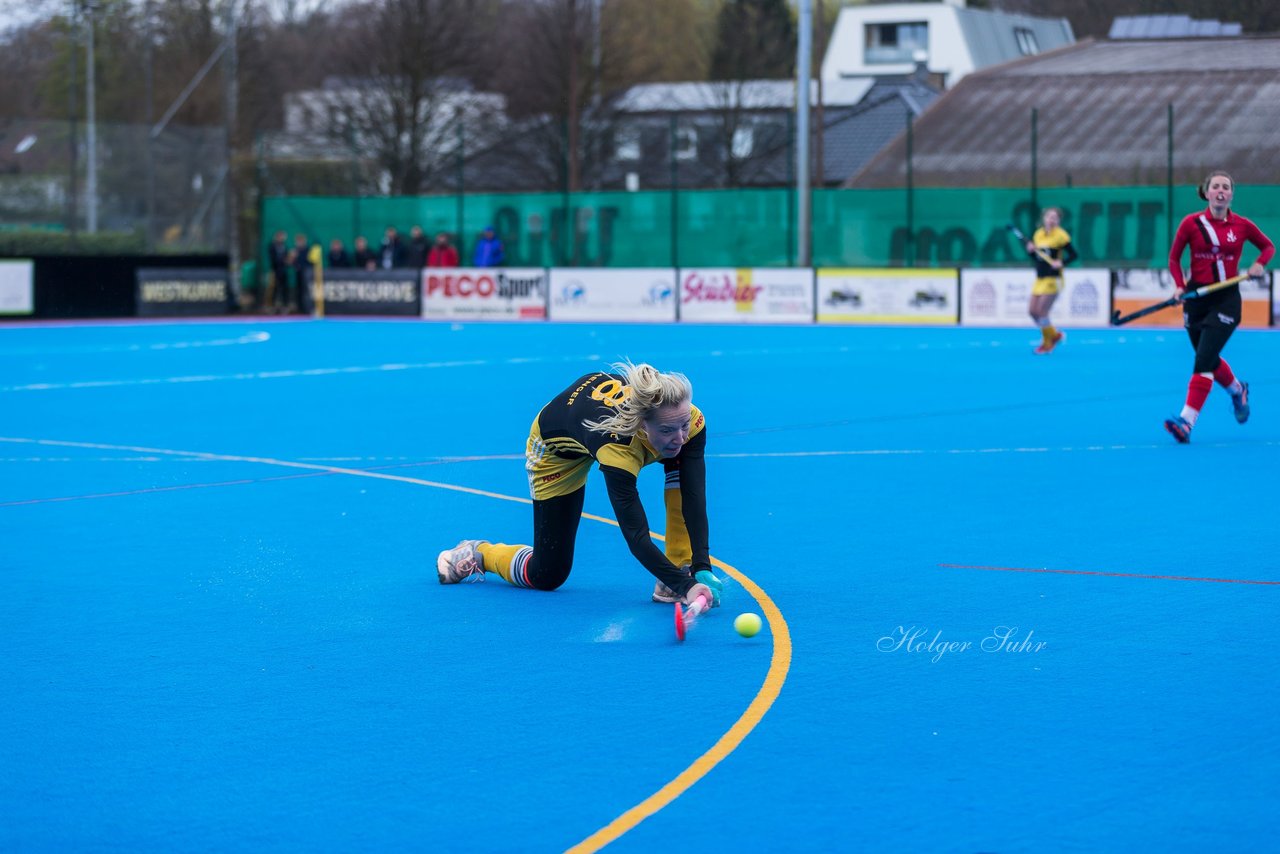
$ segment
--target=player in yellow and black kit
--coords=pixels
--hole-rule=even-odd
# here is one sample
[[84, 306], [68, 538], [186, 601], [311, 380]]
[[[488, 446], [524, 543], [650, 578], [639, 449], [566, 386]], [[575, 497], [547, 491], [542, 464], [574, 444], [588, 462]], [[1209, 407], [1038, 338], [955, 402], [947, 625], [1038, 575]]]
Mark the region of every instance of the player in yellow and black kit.
[[1049, 318], [1051, 308], [1062, 288], [1062, 269], [1078, 257], [1069, 234], [1060, 226], [1062, 214], [1059, 208], [1051, 207], [1042, 211], [1042, 224], [1025, 246], [1028, 255], [1035, 259], [1036, 277], [1029, 302], [1029, 314], [1042, 332], [1042, 343], [1033, 350], [1038, 354], [1048, 354], [1065, 338], [1065, 334], [1054, 327]]
[[[572, 567], [577, 530], [583, 509], [587, 476], [592, 464], [599, 463], [619, 526], [633, 555], [656, 577], [654, 601], [692, 603], [702, 594], [718, 606], [722, 584], [710, 570], [705, 485], [706, 426], [702, 413], [692, 405], [692, 387], [682, 374], [660, 372], [649, 364], [615, 364], [616, 373], [596, 372], [582, 376], [545, 406], [533, 422], [526, 448], [526, 465], [533, 502], [534, 530], [533, 547], [466, 539], [436, 559], [440, 584], [483, 581], [486, 573], [496, 573], [515, 586], [554, 591], [566, 581]], [[654, 545], [637, 487], [637, 477], [642, 467], [660, 461], [665, 469], [666, 555]]]

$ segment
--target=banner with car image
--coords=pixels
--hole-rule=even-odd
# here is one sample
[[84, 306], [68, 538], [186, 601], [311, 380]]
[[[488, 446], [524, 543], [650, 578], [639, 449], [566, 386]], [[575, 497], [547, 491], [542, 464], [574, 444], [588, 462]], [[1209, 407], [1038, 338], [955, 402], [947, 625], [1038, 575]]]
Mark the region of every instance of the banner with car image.
[[813, 271], [808, 268], [702, 268], [679, 270], [681, 322], [732, 323], [811, 323], [813, 319]]
[[959, 290], [956, 269], [913, 269], [831, 268], [817, 270], [817, 319], [819, 323], [953, 325], [957, 323]]
[[[967, 326], [1008, 327], [1031, 326], [1029, 303], [1035, 279], [1034, 269], [1028, 268], [989, 269], [964, 269], [961, 273], [961, 303], [960, 324]], [[1111, 271], [1107, 269], [1086, 268], [1078, 269], [1069, 268], [1064, 271], [1063, 286], [1050, 311], [1050, 317], [1055, 326], [1063, 328], [1082, 327], [1105, 327], [1110, 325], [1111, 296]]]

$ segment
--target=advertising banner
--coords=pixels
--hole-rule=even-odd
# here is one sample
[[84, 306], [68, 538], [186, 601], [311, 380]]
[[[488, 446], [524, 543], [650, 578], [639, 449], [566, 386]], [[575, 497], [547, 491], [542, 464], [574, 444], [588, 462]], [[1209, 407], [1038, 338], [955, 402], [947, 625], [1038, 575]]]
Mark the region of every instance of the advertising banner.
[[323, 310], [326, 315], [420, 315], [421, 308], [419, 272], [415, 269], [366, 270], [332, 269], [326, 270], [323, 282]]
[[230, 289], [228, 270], [216, 268], [139, 268], [136, 273], [137, 291], [137, 316], [195, 316], [225, 314], [229, 311]]
[[[1130, 269], [1113, 271], [1113, 307], [1123, 315], [1168, 299], [1174, 295], [1174, 283], [1169, 270]], [[1258, 280], [1245, 280], [1239, 284], [1243, 311], [1241, 326], [1265, 327], [1271, 324], [1270, 283], [1266, 276]], [[1183, 327], [1183, 311], [1181, 306], [1172, 306], [1130, 322], [1128, 326], [1169, 327]]]
[[813, 271], [808, 268], [705, 268], [701, 269], [680, 269], [679, 274], [680, 320], [690, 322], [723, 323], [808, 323], [813, 321]]
[[449, 318], [483, 320], [545, 320], [548, 291], [548, 275], [544, 268], [504, 268], [500, 269], [476, 268], [427, 268], [422, 273], [422, 316], [426, 318]]
[[[1035, 276], [1030, 268], [1010, 269], [967, 269], [961, 271], [960, 325], [1007, 327], [1027, 326], [1031, 324], [1028, 307]], [[1061, 328], [1086, 327], [1105, 327], [1110, 325], [1111, 272], [1107, 269], [1068, 269], [1064, 273], [1063, 291], [1059, 294], [1051, 310], [1050, 317], [1054, 325]]]
[[832, 268], [817, 270], [817, 321], [822, 323], [907, 324], [931, 324], [954, 325], [958, 320], [959, 286], [956, 269], [906, 269]]
[[609, 321], [674, 322], [676, 318], [676, 272], [670, 268], [551, 268], [550, 273], [550, 319], [554, 321]]
[[0, 260], [0, 315], [31, 315], [34, 310], [33, 262], [29, 260]]

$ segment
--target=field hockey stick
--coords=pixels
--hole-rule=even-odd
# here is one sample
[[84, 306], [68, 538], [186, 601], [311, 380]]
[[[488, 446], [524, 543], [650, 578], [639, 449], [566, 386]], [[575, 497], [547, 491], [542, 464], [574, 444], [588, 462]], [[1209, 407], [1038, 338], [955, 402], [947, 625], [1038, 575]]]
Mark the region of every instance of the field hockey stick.
[[675, 603], [675, 630], [678, 641], [684, 641], [687, 632], [694, 624], [700, 615], [709, 607], [710, 603], [705, 595], [699, 595], [694, 602], [686, 611], [679, 602]]
[[[1028, 239], [1013, 223], [1009, 223], [1006, 227], [1025, 248]], [[1035, 254], [1048, 263], [1053, 264], [1054, 259], [1043, 250], [1036, 247]]]
[[1175, 296], [1156, 304], [1145, 307], [1122, 317], [1118, 309], [1112, 311], [1111, 325], [1118, 326], [1178, 304], [1180, 302], [1197, 298], [1235, 285], [1249, 277], [1246, 273], [1231, 278], [1195, 289], [1179, 296]]

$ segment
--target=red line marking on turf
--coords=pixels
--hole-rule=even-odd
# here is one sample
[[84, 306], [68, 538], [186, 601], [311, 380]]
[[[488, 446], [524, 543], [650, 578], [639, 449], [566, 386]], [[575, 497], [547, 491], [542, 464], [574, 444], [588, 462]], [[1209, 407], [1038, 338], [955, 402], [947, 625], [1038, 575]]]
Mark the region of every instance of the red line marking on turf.
[[1004, 567], [940, 563], [939, 567], [1014, 572], [1087, 575], [1150, 579], [1264, 585], [1280, 585], [1280, 581], [1237, 579], [1130, 573], [1107, 571], [1065, 570], [1061, 569]]

